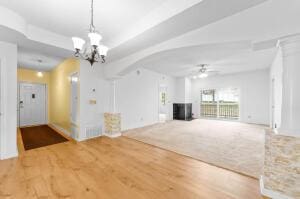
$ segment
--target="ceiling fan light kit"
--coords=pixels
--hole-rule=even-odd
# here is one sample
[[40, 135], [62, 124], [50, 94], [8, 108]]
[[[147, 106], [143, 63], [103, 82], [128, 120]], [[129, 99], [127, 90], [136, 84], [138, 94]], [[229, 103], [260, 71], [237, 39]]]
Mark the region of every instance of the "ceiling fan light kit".
[[194, 79], [200, 78], [204, 78], [208, 77], [206, 64], [202, 64], [200, 65], [196, 65], [201, 67], [198, 72], [200, 74], [194, 75], [191, 77]]
[[197, 77], [201, 78], [205, 78], [208, 77], [208, 74], [204, 73], [202, 73]]
[[96, 62], [102, 61], [100, 62], [105, 63], [105, 59], [107, 55], [108, 49], [107, 47], [99, 43], [102, 39], [102, 37], [96, 30], [93, 21], [93, 0], [91, 0], [91, 19], [89, 31], [88, 36], [90, 40], [89, 44], [91, 45], [85, 48], [83, 53], [81, 53], [84, 47], [85, 43], [86, 43], [84, 39], [77, 37], [72, 37], [73, 44], [75, 51], [75, 57], [79, 57], [86, 60], [90, 62], [91, 66]]

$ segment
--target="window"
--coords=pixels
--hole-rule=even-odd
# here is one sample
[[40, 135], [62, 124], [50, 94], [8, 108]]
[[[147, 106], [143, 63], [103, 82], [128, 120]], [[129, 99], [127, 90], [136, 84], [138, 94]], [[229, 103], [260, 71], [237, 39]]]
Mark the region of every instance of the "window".
[[201, 96], [200, 113], [201, 117], [223, 118], [226, 119], [239, 119], [239, 89], [235, 88], [229, 88], [225, 89], [218, 89], [202, 90], [201, 92]]

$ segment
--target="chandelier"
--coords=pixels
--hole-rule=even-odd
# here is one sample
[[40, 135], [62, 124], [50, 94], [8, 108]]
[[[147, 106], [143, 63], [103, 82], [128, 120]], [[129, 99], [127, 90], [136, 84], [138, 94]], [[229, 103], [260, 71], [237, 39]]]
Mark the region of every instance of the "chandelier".
[[79, 57], [86, 60], [90, 62], [91, 66], [96, 62], [102, 61], [100, 62], [105, 63], [105, 58], [107, 54], [108, 48], [100, 43], [102, 37], [96, 30], [94, 24], [93, 2], [93, 0], [91, 0], [91, 18], [88, 36], [90, 40], [89, 45], [84, 48], [84, 51], [83, 48], [86, 41], [78, 37], [72, 37], [72, 39], [75, 51], [75, 57]]

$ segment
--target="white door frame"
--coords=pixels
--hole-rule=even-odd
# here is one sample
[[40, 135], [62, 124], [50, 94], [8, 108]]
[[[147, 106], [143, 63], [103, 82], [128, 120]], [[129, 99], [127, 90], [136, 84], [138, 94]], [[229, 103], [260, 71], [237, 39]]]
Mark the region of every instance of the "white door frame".
[[[76, 76], [78, 79], [79, 82], [79, 72], [75, 71], [77, 72], [73, 72], [69, 74], [71, 87], [70, 88], [70, 117], [69, 115], [71, 123], [75, 124], [77, 125], [79, 121], [78, 121], [73, 121], [72, 115], [73, 111], [72, 102], [73, 104], [72, 99], [73, 94], [72, 83], [72, 77]], [[79, 98], [80, 93], [79, 92], [79, 86], [77, 81], [77, 97]], [[77, 104], [77, 109], [76, 111], [78, 115], [79, 108], [79, 104]], [[78, 100], [77, 102], [79, 102]], [[76, 119], [78, 120], [78, 118]]]
[[271, 83], [271, 128], [274, 129], [275, 129], [275, 99], [276, 101], [275, 96], [275, 80], [276, 82], [275, 78], [272, 78]]
[[169, 121], [171, 117], [170, 109], [169, 105], [170, 106], [169, 96], [168, 87], [166, 84], [159, 84], [158, 87], [158, 121], [160, 121], [160, 95], [161, 88], [165, 88], [166, 94], [166, 104], [167, 110], [166, 117], [166, 121]]
[[43, 123], [48, 124], [48, 85], [45, 83], [40, 83], [28, 81], [18, 81], [18, 88], [17, 105], [18, 119], [17, 117], [18, 121], [18, 127], [20, 127], [20, 85], [23, 84], [31, 84], [44, 85], [45, 87], [45, 122]]
[[6, 101], [5, 94], [4, 96], [5, 88], [5, 82], [6, 78], [4, 68], [5, 70], [4, 64], [4, 60], [0, 58], [0, 159], [2, 159], [4, 151], [4, 147], [5, 143], [4, 144], [5, 136], [6, 136], [4, 132], [5, 132], [5, 125], [6, 125], [5, 121], [5, 117], [4, 113], [5, 113], [4, 109], [5, 109], [4, 105]]

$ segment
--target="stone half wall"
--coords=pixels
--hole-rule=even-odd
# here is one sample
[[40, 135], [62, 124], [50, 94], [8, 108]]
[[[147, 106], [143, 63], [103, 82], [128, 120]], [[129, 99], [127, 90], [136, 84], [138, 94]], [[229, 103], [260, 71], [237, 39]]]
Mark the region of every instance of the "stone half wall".
[[111, 137], [117, 137], [121, 135], [121, 114], [119, 113], [104, 113], [105, 132], [105, 135]]
[[267, 132], [266, 135], [265, 150], [264, 171], [263, 178], [264, 188], [273, 192], [277, 193], [293, 198], [300, 198], [300, 137], [293, 137], [275, 134], [272, 132]]

